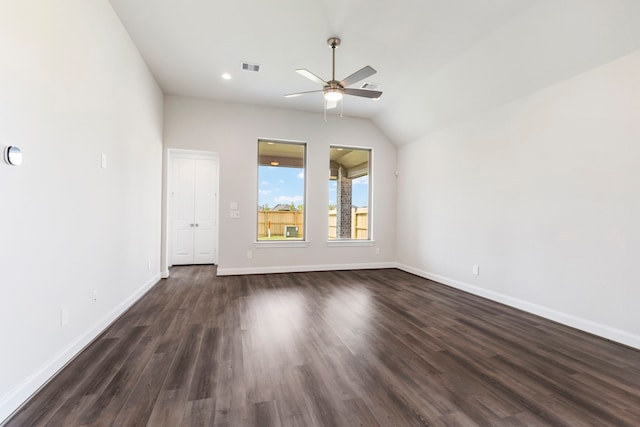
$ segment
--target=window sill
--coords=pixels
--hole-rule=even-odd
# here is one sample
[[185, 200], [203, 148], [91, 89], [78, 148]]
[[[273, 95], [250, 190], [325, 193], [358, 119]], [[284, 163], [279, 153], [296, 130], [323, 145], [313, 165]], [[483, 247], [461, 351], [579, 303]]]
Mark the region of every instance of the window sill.
[[257, 248], [304, 248], [309, 246], [309, 241], [286, 241], [260, 241], [254, 242], [254, 247]]
[[375, 242], [372, 240], [365, 240], [345, 239], [341, 240], [331, 240], [327, 241], [327, 246], [330, 247], [370, 247], [375, 245]]

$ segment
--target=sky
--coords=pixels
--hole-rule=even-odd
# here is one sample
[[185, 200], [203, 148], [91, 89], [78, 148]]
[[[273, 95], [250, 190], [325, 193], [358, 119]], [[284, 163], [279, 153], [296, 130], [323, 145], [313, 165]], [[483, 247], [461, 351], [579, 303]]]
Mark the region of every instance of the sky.
[[[271, 208], [281, 203], [288, 204], [292, 202], [297, 206], [304, 203], [303, 197], [304, 191], [304, 170], [301, 168], [277, 167], [269, 166], [259, 166], [259, 205], [264, 206], [265, 202]], [[368, 178], [366, 176], [353, 180], [353, 204], [359, 207], [363, 207], [368, 205]], [[336, 181], [329, 181], [329, 199], [326, 205], [335, 204], [336, 196]]]

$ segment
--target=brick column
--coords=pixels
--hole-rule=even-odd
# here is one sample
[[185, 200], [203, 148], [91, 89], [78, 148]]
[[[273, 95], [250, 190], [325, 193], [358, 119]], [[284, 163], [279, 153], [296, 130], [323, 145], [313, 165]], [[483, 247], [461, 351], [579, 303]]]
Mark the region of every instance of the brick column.
[[352, 238], [351, 234], [352, 212], [352, 179], [348, 178], [346, 169], [344, 167], [340, 166], [338, 173], [337, 184], [337, 201], [336, 210], [337, 214], [336, 223], [336, 238]]

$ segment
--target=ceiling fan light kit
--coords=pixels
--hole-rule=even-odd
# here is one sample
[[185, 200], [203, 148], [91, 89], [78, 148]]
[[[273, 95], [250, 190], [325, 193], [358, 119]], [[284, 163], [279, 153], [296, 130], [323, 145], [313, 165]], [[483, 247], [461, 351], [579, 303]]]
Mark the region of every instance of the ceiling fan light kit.
[[332, 102], [339, 101], [343, 98], [343, 92], [338, 88], [334, 88], [336, 89], [329, 89], [325, 90], [324, 96], [325, 100]]
[[376, 70], [370, 66], [366, 66], [340, 81], [336, 80], [335, 75], [335, 49], [340, 46], [341, 40], [337, 37], [331, 37], [326, 41], [332, 50], [332, 77], [330, 81], [325, 81], [309, 71], [305, 69], [297, 69], [296, 72], [314, 82], [323, 86], [322, 90], [293, 93], [284, 96], [287, 97], [293, 97], [309, 93], [315, 93], [322, 92], [325, 100], [325, 111], [336, 106], [338, 101], [341, 101], [344, 95], [363, 97], [371, 99], [379, 99], [383, 92], [379, 91], [359, 88], [351, 88], [347, 87], [360, 81], [376, 73]]

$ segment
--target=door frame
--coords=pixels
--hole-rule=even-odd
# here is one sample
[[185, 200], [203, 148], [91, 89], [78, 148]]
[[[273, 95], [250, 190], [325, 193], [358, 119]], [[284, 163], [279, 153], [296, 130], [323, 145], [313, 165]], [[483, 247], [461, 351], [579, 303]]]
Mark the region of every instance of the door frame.
[[215, 235], [215, 256], [214, 263], [218, 265], [219, 259], [219, 226], [220, 220], [219, 211], [220, 163], [220, 159], [218, 153], [214, 152], [198, 150], [178, 149], [169, 148], [167, 152], [165, 168], [165, 182], [163, 198], [164, 222], [162, 244], [163, 242], [162, 259], [162, 278], [169, 278], [169, 269], [172, 265], [171, 255], [172, 251], [171, 224], [172, 226], [172, 200], [171, 193], [174, 185], [173, 181], [172, 164], [174, 158], [183, 158], [217, 160], [216, 181], [214, 186], [216, 194], [216, 199], [214, 208], [216, 216]]

